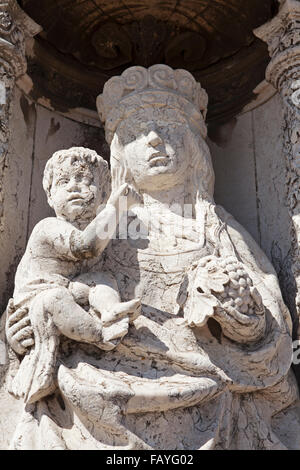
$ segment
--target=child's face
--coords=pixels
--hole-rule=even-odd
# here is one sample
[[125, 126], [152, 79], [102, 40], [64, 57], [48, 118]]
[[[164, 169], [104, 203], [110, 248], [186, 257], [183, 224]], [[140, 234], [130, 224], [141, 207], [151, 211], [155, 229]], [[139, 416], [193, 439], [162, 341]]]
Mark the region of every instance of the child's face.
[[65, 219], [71, 222], [75, 221], [80, 222], [91, 220], [95, 217], [97, 208], [101, 202], [100, 178], [97, 170], [92, 172], [88, 165], [78, 161], [72, 163], [70, 158], [66, 158], [54, 171], [51, 192], [51, 196], [48, 201], [55, 211], [56, 215]]

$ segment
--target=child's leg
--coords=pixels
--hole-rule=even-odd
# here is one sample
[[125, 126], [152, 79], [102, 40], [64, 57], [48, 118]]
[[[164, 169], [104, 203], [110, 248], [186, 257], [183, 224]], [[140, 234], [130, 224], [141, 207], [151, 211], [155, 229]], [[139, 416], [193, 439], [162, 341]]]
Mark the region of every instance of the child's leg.
[[136, 299], [126, 302], [121, 302], [116, 280], [110, 275], [106, 273], [92, 272], [90, 273], [82, 274], [75, 278], [70, 284], [69, 289], [75, 299], [75, 301], [81, 305], [88, 305], [99, 315], [104, 326], [107, 326], [123, 318], [128, 317], [131, 322], [140, 314], [140, 300]]
[[62, 287], [49, 290], [44, 294], [43, 299], [44, 309], [51, 315], [56, 326], [61, 333], [67, 337], [76, 341], [80, 341], [93, 344], [100, 347], [102, 343], [102, 322], [96, 315], [86, 311], [76, 303], [72, 295], [67, 288]]
[[[91, 281], [90, 276], [81, 275], [69, 284], [69, 290], [73, 297], [75, 302], [86, 309], [89, 309], [90, 313], [95, 315], [99, 318], [101, 318], [103, 343], [102, 349], [109, 350], [115, 348], [121, 339], [127, 334], [129, 326], [129, 317], [122, 315], [120, 317], [114, 316], [114, 323], [109, 326], [104, 326], [102, 322], [102, 313], [99, 312], [99, 308], [94, 307], [93, 305], [99, 305], [99, 297], [105, 302], [109, 304], [110, 300], [114, 305], [115, 301], [119, 304], [119, 299], [117, 295], [114, 299], [115, 290], [111, 292], [109, 288], [100, 284], [96, 286]], [[84, 281], [89, 282], [92, 286], [85, 284]], [[91, 306], [89, 299], [91, 292]], [[108, 296], [108, 300], [104, 298]]]
[[120, 302], [120, 298], [117, 290], [106, 284], [98, 284], [98, 285], [90, 289], [89, 301], [92, 308], [101, 315], [103, 340], [108, 349], [113, 349], [128, 332], [130, 322], [134, 320], [140, 313], [141, 304], [139, 298], [128, 302]]
[[117, 284], [114, 278], [104, 273], [96, 273], [95, 285], [90, 287], [89, 298], [89, 305], [93, 308], [101, 315], [101, 321], [104, 326], [108, 326], [123, 318], [128, 317], [130, 322], [139, 316], [140, 313], [141, 303], [139, 299], [134, 299], [127, 302], [121, 302]]
[[139, 298], [128, 302], [121, 302], [116, 281], [113, 277], [106, 273], [92, 272], [84, 274], [78, 276], [70, 283], [69, 290], [72, 294], [76, 302], [89, 307], [89, 313], [93, 314], [101, 319], [102, 327], [102, 337], [103, 341], [101, 348], [107, 350], [115, 348], [122, 338], [128, 333], [129, 323], [135, 319], [140, 314], [141, 304]]

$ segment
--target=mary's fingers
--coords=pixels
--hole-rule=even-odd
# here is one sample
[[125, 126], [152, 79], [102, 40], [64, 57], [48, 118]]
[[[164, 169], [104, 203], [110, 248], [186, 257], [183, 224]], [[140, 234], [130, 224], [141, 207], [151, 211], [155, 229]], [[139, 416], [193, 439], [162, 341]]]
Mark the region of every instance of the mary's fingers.
[[27, 315], [24, 317], [16, 323], [12, 323], [12, 326], [9, 326], [9, 332], [11, 336], [15, 335], [16, 333], [26, 327], [31, 325], [29, 316]]
[[192, 229], [191, 227], [185, 227], [184, 224], [178, 226], [178, 225], [174, 227], [174, 235], [178, 238], [186, 239], [197, 243], [199, 240], [199, 235], [197, 231]]
[[21, 342], [22, 340], [29, 339], [34, 337], [33, 330], [31, 326], [28, 326], [19, 331], [14, 335], [12, 336], [12, 340], [14, 341]]
[[250, 290], [251, 294], [252, 297], [258, 306], [261, 306], [262, 304], [262, 300], [261, 296], [256, 287], [252, 287]]
[[26, 348], [21, 345], [22, 344], [17, 342], [11, 341], [10, 340], [10, 345], [14, 351], [16, 353], [20, 355], [25, 355], [27, 351]]
[[13, 336], [8, 335], [10, 336], [8, 338], [10, 345], [14, 351], [18, 354], [22, 355], [26, 354], [27, 351], [29, 347], [33, 346], [35, 341], [34, 342], [33, 332], [31, 327], [27, 327], [22, 330]]
[[15, 312], [13, 313], [8, 317], [7, 322], [9, 327], [13, 325], [21, 320], [26, 316], [28, 316], [28, 308], [20, 308]]
[[22, 340], [21, 343], [22, 347], [26, 349], [34, 345], [35, 343], [34, 339], [32, 338], [27, 338], [29, 339]]
[[182, 236], [183, 239], [186, 239], [194, 242], [197, 243], [199, 242], [199, 236], [198, 232], [189, 230], [185, 230], [187, 231], [183, 231]]
[[15, 311], [15, 308], [13, 299], [11, 299], [13, 298], [9, 299], [6, 311], [7, 311], [7, 316], [11, 316]]

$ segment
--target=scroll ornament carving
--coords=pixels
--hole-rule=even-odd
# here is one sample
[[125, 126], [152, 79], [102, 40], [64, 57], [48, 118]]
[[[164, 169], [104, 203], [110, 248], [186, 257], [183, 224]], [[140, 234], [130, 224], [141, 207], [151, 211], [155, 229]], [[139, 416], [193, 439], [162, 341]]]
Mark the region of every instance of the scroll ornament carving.
[[287, 201], [292, 221], [291, 227], [292, 253], [292, 269], [296, 282], [297, 291], [296, 306], [298, 317], [300, 312], [300, 258], [299, 254], [300, 236], [299, 195], [300, 186], [299, 182], [300, 168], [300, 53], [300, 2], [296, 0], [282, 0], [278, 14], [269, 22], [253, 31], [254, 35], [267, 42], [271, 59], [266, 71], [266, 78], [279, 92], [285, 105], [285, 122], [284, 149], [286, 160]]

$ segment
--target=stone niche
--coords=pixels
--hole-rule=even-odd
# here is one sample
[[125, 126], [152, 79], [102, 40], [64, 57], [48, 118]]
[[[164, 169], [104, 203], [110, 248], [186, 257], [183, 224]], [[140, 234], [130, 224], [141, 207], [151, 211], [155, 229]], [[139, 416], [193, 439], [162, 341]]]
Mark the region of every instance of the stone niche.
[[[206, 91], [209, 97], [206, 121], [208, 132], [207, 142], [210, 150], [215, 174], [214, 201], [226, 209], [250, 234], [261, 248], [276, 270], [284, 300], [290, 310], [296, 335], [297, 325], [291, 232], [292, 223], [286, 200], [286, 165], [284, 145], [285, 113], [280, 97], [275, 88], [265, 81], [265, 72], [270, 59], [267, 44], [252, 32], [276, 16], [281, 3], [274, 0], [234, 0], [227, 2], [220, 0], [149, 1], [73, 0], [39, 0], [25, 0], [0, 2], [0, 7], [4, 9], [6, 4], [14, 5], [9, 13], [13, 21], [17, 18], [17, 28], [32, 21], [30, 31], [22, 38], [27, 69], [18, 74], [11, 72], [12, 84], [4, 107], [0, 86], [0, 112], [9, 104], [6, 114], [9, 137], [2, 159], [0, 189], [2, 207], [0, 213], [0, 245], [2, 265], [0, 272], [0, 304], [3, 313], [13, 292], [15, 274], [34, 226], [44, 218], [53, 215], [42, 186], [42, 178], [46, 163], [55, 151], [72, 147], [86, 147], [94, 150], [109, 163], [110, 150], [105, 138], [104, 124], [100, 121], [96, 107], [96, 97], [103, 92], [104, 84], [112, 77], [120, 75], [133, 65], [148, 68], [156, 64], [165, 64], [174, 69], [186, 69]], [[0, 416], [0, 448], [8, 448], [18, 419], [9, 421], [9, 417], [22, 414], [22, 403], [6, 396], [2, 387], [0, 397], [8, 411]], [[273, 427], [287, 447], [298, 448], [298, 414], [294, 409], [290, 415], [279, 417]], [[6, 34], [4, 17], [0, 17], [0, 40]], [[9, 360], [9, 351], [0, 375], [4, 382]], [[62, 381], [70, 385], [72, 380], [67, 371], [62, 371]], [[143, 435], [143, 419], [136, 423], [139, 432]], [[289, 391], [294, 387], [292, 380], [284, 384]], [[128, 417], [127, 428], [134, 429], [134, 423]], [[176, 427], [180, 421], [179, 415], [171, 421]], [[254, 421], [255, 405], [251, 403], [251, 415]], [[192, 440], [186, 446], [192, 448], [198, 444]], [[48, 402], [48, 409], [60, 405]], [[296, 423], [294, 428], [288, 432], [290, 422]], [[135, 448], [142, 448], [139, 441], [134, 441]], [[74, 368], [76, 361], [67, 365]], [[228, 402], [226, 406], [239, 406]], [[7, 429], [6, 437], [1, 431]]]
[[[191, 72], [207, 92], [209, 97], [207, 120], [209, 139], [216, 177], [215, 199], [234, 215], [251, 233], [280, 271], [287, 262], [289, 242], [284, 204], [273, 204], [274, 200], [281, 201], [285, 194], [282, 152], [282, 110], [274, 89], [264, 82], [265, 69], [269, 59], [267, 46], [251, 32], [254, 28], [264, 23], [276, 13], [278, 6], [276, 1], [234, 1], [227, 6], [222, 2], [197, 1], [141, 2], [137, 5], [131, 2], [79, 1], [68, 2], [61, 0], [54, 9], [52, 1], [19, 0], [19, 5], [43, 30], [33, 38], [26, 40], [27, 72], [17, 80], [11, 107], [13, 115], [10, 125], [14, 150], [8, 160], [4, 182], [8, 210], [2, 244], [4, 264], [0, 281], [3, 310], [12, 291], [14, 274], [32, 228], [43, 217], [51, 213], [42, 190], [41, 179], [45, 163], [54, 151], [74, 145], [85, 146], [97, 150], [105, 159], [109, 160], [109, 151], [96, 110], [96, 99], [107, 79], [133, 65], [150, 66], [157, 63], [165, 63], [175, 68], [183, 68]], [[22, 195], [22, 202], [8, 189], [17, 186]], [[264, 175], [270, 173], [270, 164], [272, 177], [266, 181]], [[8, 218], [17, 212], [18, 217]]]

